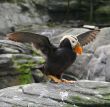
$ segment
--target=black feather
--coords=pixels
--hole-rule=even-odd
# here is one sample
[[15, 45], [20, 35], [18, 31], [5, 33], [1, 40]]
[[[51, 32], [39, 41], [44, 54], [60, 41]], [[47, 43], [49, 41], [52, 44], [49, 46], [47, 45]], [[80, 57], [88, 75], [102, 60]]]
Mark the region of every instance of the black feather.
[[26, 43], [24, 42], [29, 43], [33, 43], [33, 44], [35, 47], [36, 48], [41, 50], [43, 54], [45, 54], [47, 57], [49, 53], [50, 54], [57, 48], [52, 44], [51, 44], [48, 38], [48, 37], [41, 35], [33, 33], [27, 32], [14, 32], [16, 33], [11, 33], [7, 34], [7, 39], [8, 39], [19, 42]]

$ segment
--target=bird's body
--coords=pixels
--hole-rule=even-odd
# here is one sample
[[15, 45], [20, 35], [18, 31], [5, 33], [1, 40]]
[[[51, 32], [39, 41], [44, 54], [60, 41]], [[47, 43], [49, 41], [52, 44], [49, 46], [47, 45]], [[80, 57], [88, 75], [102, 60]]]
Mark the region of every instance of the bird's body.
[[81, 34], [76, 37], [75, 37], [71, 35], [67, 36], [67, 35], [62, 38], [59, 46], [57, 47], [50, 43], [49, 39], [46, 37], [42, 35], [32, 33], [28, 32], [17, 32], [9, 34], [7, 36], [8, 39], [19, 42], [25, 42], [32, 43], [36, 49], [40, 49], [42, 53], [46, 56], [46, 61], [44, 66], [43, 73], [44, 73], [52, 79], [53, 81], [58, 82], [63, 82], [63, 80], [60, 80], [62, 73], [76, 60], [77, 54], [81, 54], [82, 52], [82, 47], [80, 46], [83, 46], [87, 44], [94, 39], [98, 31], [96, 30], [92, 30], [94, 31], [89, 31], [85, 33]]
[[70, 49], [68, 48], [64, 48], [62, 47], [57, 49], [56, 50], [54, 53], [54, 54], [47, 58], [45, 66], [46, 74], [51, 75], [53, 75], [60, 79], [62, 73], [75, 61], [76, 57], [76, 53], [72, 51], [71, 47]]

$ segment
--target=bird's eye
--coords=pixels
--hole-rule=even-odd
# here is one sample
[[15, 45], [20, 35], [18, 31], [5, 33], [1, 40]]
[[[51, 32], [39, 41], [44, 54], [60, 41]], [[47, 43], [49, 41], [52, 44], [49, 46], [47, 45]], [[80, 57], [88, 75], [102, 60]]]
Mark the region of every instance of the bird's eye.
[[74, 41], [71, 42], [74, 43]]

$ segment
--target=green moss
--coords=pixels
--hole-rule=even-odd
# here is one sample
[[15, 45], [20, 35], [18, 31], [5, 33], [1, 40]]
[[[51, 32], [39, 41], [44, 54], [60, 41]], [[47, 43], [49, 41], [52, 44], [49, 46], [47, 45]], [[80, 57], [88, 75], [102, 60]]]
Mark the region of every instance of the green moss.
[[78, 96], [72, 96], [71, 98], [72, 102], [74, 102], [77, 106], [77, 104], [80, 105], [80, 104], [84, 105], [85, 104], [86, 105], [91, 104], [95, 104], [99, 103], [99, 100], [98, 99], [94, 97], [95, 98], [92, 98], [84, 96], [79, 95], [81, 96], [76, 95]]
[[34, 65], [36, 64], [32, 63], [32, 61], [27, 62], [23, 64], [24, 63], [20, 64], [18, 60], [17, 62], [16, 59], [12, 59], [14, 60], [13, 63], [14, 61], [14, 65], [16, 69], [16, 71], [21, 73], [20, 77], [19, 75], [19, 80], [21, 84], [24, 84], [31, 83], [32, 78], [31, 75], [31, 71], [30, 67], [36, 66]]
[[32, 82], [32, 78], [31, 74], [27, 74], [19, 76], [20, 83], [23, 84], [27, 84]]
[[32, 73], [31, 68], [34, 68], [38, 65], [44, 63], [44, 60], [42, 59], [41, 58], [38, 62], [33, 60], [32, 58], [28, 57], [17, 56], [13, 56], [13, 59], [12, 60], [14, 65], [13, 65], [16, 70], [16, 72], [20, 72], [19, 79], [20, 83], [23, 84], [31, 83], [32, 82], [32, 78], [31, 71]]
[[105, 100], [110, 100], [110, 94], [106, 95], [104, 95], [103, 98]]
[[[110, 107], [108, 106], [110, 103], [110, 95], [105, 94], [107, 95], [103, 95], [106, 97], [103, 97], [99, 98], [98, 96], [86, 95], [87, 96], [80, 94], [75, 96], [70, 97], [70, 99], [69, 99], [72, 104], [73, 102], [73, 105], [76, 105], [80, 107]], [[68, 105], [67, 107], [69, 107]]]

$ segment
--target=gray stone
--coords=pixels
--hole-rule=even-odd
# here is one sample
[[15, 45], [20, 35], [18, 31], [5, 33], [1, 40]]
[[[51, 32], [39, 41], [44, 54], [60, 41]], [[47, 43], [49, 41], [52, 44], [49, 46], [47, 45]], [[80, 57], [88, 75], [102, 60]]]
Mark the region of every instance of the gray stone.
[[26, 106], [33, 107], [54, 107], [75, 107], [109, 107], [110, 105], [110, 98], [109, 93], [110, 83], [106, 82], [93, 81], [81, 80], [82, 81], [78, 81], [72, 84], [62, 84], [46, 83], [48, 84], [40, 83], [36, 83], [24, 85], [11, 87], [0, 90], [0, 105], [3, 104], [2, 107], [5, 107], [5, 105], [9, 105], [9, 107], [28, 107]]
[[[33, 77], [31, 75], [31, 68], [35, 67], [41, 63], [43, 63], [43, 58], [39, 56], [34, 56], [30, 55], [32, 54], [32, 49], [28, 46], [24, 44], [11, 41], [7, 40], [0, 40], [0, 47], [1, 45], [0, 52], [0, 88], [3, 88], [15, 85], [18, 85], [22, 84], [23, 80], [25, 83], [26, 81], [30, 83], [34, 82]], [[27, 76], [27, 80], [26, 78]]]
[[25, 53], [30, 54], [32, 50], [32, 49], [25, 45], [21, 43], [16, 42], [8, 40], [0, 40], [0, 50], [1, 48], [0, 54], [4, 54], [9, 53], [7, 54], [12, 53], [14, 54], [15, 52], [16, 54], [19, 53]]
[[97, 49], [95, 52], [88, 65], [89, 77], [89, 79], [96, 80], [110, 81], [109, 72], [109, 68], [110, 62], [109, 64], [110, 54], [110, 45], [105, 45], [101, 46], [98, 48]]
[[29, 24], [28, 25], [33, 23], [37, 23], [41, 24], [44, 23], [49, 20], [49, 18], [48, 14], [44, 14], [44, 13], [43, 11], [43, 15], [40, 15], [38, 11], [39, 10], [36, 10], [34, 2], [29, 1], [31, 0], [26, 0], [28, 1], [13, 3], [0, 3], [0, 26], [1, 24], [0, 29], [1, 29], [9, 27], [12, 27], [18, 25], [25, 25]]

